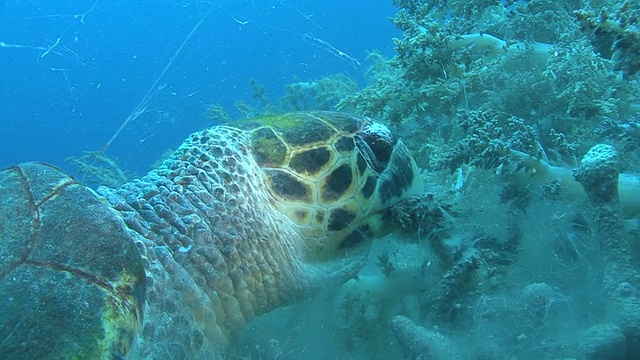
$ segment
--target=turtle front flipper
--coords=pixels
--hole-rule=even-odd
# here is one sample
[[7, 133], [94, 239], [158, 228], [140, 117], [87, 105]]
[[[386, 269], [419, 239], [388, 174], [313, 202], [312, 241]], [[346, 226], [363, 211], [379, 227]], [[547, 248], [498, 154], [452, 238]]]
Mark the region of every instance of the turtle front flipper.
[[0, 359], [117, 359], [126, 357], [141, 326], [145, 297], [145, 274], [142, 259], [132, 240], [130, 232], [114, 210], [93, 192], [53, 166], [39, 163], [27, 163], [0, 171], [0, 331]]

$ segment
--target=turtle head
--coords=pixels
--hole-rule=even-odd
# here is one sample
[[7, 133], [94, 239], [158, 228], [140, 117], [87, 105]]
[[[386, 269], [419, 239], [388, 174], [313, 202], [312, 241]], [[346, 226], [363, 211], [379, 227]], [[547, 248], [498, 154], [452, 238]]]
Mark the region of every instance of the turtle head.
[[251, 129], [251, 145], [253, 155], [258, 164], [272, 204], [289, 218], [312, 252], [323, 257], [331, 256], [354, 247], [368, 239], [384, 235], [389, 229], [382, 219], [385, 210], [401, 199], [421, 193], [424, 189], [417, 165], [405, 145], [383, 124], [366, 117], [334, 112], [312, 112], [308, 113], [294, 113], [267, 117], [256, 120]]

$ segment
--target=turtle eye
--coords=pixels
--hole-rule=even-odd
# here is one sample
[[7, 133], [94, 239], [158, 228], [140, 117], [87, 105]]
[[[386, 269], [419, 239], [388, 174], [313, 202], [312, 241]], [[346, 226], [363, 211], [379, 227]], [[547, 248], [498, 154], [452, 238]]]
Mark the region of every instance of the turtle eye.
[[360, 151], [373, 170], [379, 173], [383, 171], [390, 159], [397, 140], [389, 128], [382, 124], [377, 122], [366, 122], [355, 135], [356, 143]]

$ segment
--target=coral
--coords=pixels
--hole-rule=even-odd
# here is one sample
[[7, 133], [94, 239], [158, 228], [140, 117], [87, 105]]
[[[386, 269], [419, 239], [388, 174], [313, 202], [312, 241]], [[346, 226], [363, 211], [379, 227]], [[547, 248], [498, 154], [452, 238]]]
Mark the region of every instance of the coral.
[[461, 351], [456, 348], [446, 336], [436, 331], [431, 331], [417, 325], [409, 319], [403, 316], [395, 316], [391, 322], [391, 327], [405, 358], [410, 359], [428, 359], [433, 360], [456, 359], [463, 359]]
[[395, 262], [391, 259], [391, 255], [394, 255], [387, 252], [383, 252], [382, 254], [378, 255], [378, 260], [377, 264], [381, 271], [383, 275], [388, 276], [392, 274], [396, 269], [394, 263]]
[[460, 313], [463, 309], [461, 300], [467, 297], [470, 292], [474, 289], [476, 271], [477, 271], [482, 260], [480, 253], [474, 252], [457, 262], [442, 278], [439, 285], [439, 289], [433, 293], [428, 295], [423, 300], [423, 305], [425, 313], [433, 313], [440, 321], [445, 323], [453, 321], [463, 317]]
[[616, 149], [609, 145], [597, 144], [583, 158], [579, 167], [575, 172], [576, 179], [584, 188], [593, 206], [593, 220], [597, 238], [604, 258], [603, 286], [612, 304], [607, 308], [609, 318], [622, 328], [628, 341], [636, 344], [640, 343], [640, 300], [635, 289], [640, 283], [640, 276], [634, 267], [630, 247], [624, 235], [624, 224], [622, 220], [618, 191], [619, 166]]
[[[258, 104], [251, 104], [240, 99], [233, 104], [240, 115], [240, 119], [248, 119], [266, 115], [282, 113], [290, 111], [317, 110], [335, 110], [339, 103], [349, 95], [355, 94], [358, 88], [354, 79], [344, 74], [334, 74], [315, 80], [304, 81], [298, 80], [285, 86], [285, 94], [275, 102], [271, 101], [266, 86], [255, 79], [250, 79], [249, 84], [253, 92], [252, 97]], [[218, 123], [224, 123], [233, 120], [225, 108], [215, 103], [208, 106], [205, 113], [207, 118]]]
[[117, 188], [136, 175], [128, 173], [120, 168], [116, 160], [110, 158], [101, 152], [86, 152], [80, 157], [70, 156], [65, 160], [77, 168], [76, 172], [82, 175], [82, 182], [87, 186], [95, 188], [99, 186], [107, 186], [113, 188]]
[[[545, 193], [549, 194], [561, 192], [572, 199], [585, 199], [586, 195], [582, 186], [574, 179], [571, 168], [551, 165], [533, 127], [525, 124], [523, 120], [513, 117], [501, 124], [499, 116], [492, 112], [464, 111], [458, 115], [458, 128], [465, 137], [458, 141], [455, 147], [441, 154], [435, 161], [433, 168], [454, 171], [467, 164], [480, 168], [492, 170], [508, 179], [510, 183], [522, 189], [536, 187], [546, 188]], [[624, 215], [629, 218], [640, 214], [640, 196], [637, 191], [640, 186], [640, 175], [632, 173], [622, 173], [614, 183], [617, 184]], [[576, 151], [574, 145], [567, 143], [566, 135], [551, 131], [550, 136], [556, 144], [555, 151], [564, 153], [567, 159]], [[634, 129], [633, 125], [625, 125], [623, 129]]]
[[252, 97], [259, 102], [262, 106], [266, 108], [266, 107], [270, 106], [271, 102], [268, 96], [266, 87], [264, 84], [260, 83], [255, 79], [250, 79], [249, 84], [253, 91]]
[[501, 34], [510, 39], [521, 39], [527, 41], [535, 41], [549, 43], [555, 43], [561, 40], [564, 34], [573, 32], [571, 10], [575, 9], [580, 6], [578, 2], [569, 0], [553, 1], [555, 0], [534, 0], [525, 2], [514, 2], [513, 7], [513, 11], [505, 11], [504, 9], [499, 13], [501, 16], [498, 21], [494, 20], [486, 24], [487, 28], [486, 31]]
[[597, 144], [583, 158], [579, 168], [575, 170], [574, 175], [576, 179], [583, 187], [594, 207], [594, 222], [598, 239], [605, 258], [605, 288], [610, 294], [614, 294], [621, 283], [640, 284], [640, 276], [633, 268], [629, 245], [624, 237], [624, 224], [621, 216], [622, 212], [619, 200], [618, 183], [619, 174], [617, 156], [617, 151], [609, 145]]
[[231, 120], [231, 118], [228, 113], [224, 107], [218, 104], [212, 104], [206, 109], [205, 113], [206, 118], [214, 122], [218, 123], [227, 122]]
[[358, 88], [355, 80], [344, 74], [335, 74], [320, 79], [316, 81], [298, 81], [286, 86], [285, 91], [285, 95], [279, 99], [280, 109], [285, 111], [298, 110], [335, 110], [336, 106], [343, 98], [356, 92]]
[[579, 167], [574, 173], [576, 180], [581, 183], [592, 203], [597, 206], [613, 202], [618, 203], [618, 187], [619, 165], [617, 157], [617, 151], [611, 146], [602, 144], [598, 144], [592, 148], [583, 158]]
[[[418, 153], [418, 163], [436, 165], [448, 147], [456, 146], [466, 135], [458, 131], [460, 113], [471, 112], [489, 113], [502, 127], [512, 118], [516, 118], [533, 131], [550, 160], [572, 165], [576, 164], [576, 154], [584, 153], [602, 137], [592, 129], [606, 127], [612, 120], [629, 124], [640, 109], [640, 83], [619, 76], [619, 61], [601, 56], [595, 52], [589, 37], [575, 20], [573, 11], [590, 11], [590, 5], [598, 9], [598, 4], [582, 4], [570, 1], [537, 0], [506, 5], [478, 6], [481, 2], [466, 3], [451, 1], [398, 2], [402, 9], [392, 21], [403, 31], [403, 36], [395, 41], [397, 54], [383, 65], [379, 55], [371, 56], [372, 67], [368, 77], [368, 87], [344, 99], [337, 107], [382, 119], [396, 126], [400, 132], [409, 134], [407, 143]], [[638, 170], [636, 156], [624, 157], [624, 166]]]
[[613, 15], [604, 7], [597, 16], [593, 11], [578, 10], [574, 13], [578, 19], [582, 24], [584, 29], [589, 33], [595, 49], [603, 58], [612, 59], [615, 63], [615, 70], [621, 71], [626, 78], [635, 75], [640, 69], [640, 8], [635, 2], [625, 1]]
[[444, 168], [452, 171], [466, 164], [484, 168], [496, 168], [504, 164], [506, 155], [512, 150], [525, 152], [541, 158], [546, 156], [537, 138], [535, 130], [521, 119], [514, 117], [502, 121], [496, 113], [491, 111], [461, 111], [458, 115], [458, 127], [466, 136], [456, 144], [456, 146], [443, 156], [435, 166], [436, 170]]

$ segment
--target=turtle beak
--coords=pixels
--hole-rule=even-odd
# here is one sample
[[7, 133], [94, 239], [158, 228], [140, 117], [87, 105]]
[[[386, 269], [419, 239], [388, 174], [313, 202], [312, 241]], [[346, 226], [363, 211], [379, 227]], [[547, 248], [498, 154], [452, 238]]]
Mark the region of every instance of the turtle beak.
[[384, 209], [399, 200], [423, 193], [424, 191], [424, 185], [421, 178], [420, 171], [411, 154], [402, 141], [398, 141], [394, 148], [387, 166], [380, 176], [378, 184], [378, 190]]
[[382, 124], [377, 122], [369, 121], [362, 125], [360, 129], [354, 136], [356, 145], [370, 167], [375, 173], [379, 174], [383, 172], [387, 166], [396, 145], [398, 141], [389, 128]]

